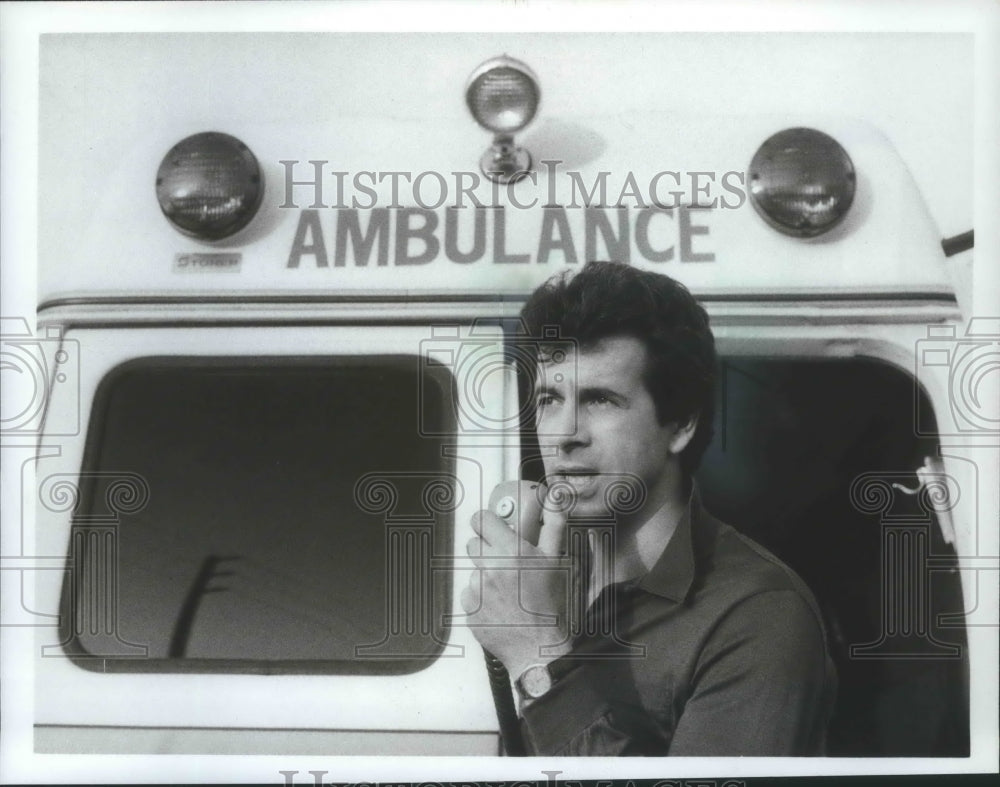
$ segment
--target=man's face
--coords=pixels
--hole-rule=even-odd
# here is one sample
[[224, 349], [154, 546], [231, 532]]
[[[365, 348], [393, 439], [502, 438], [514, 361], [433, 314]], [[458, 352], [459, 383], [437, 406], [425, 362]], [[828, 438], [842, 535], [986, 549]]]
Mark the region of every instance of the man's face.
[[676, 424], [658, 422], [655, 405], [643, 379], [647, 351], [638, 339], [631, 337], [609, 337], [588, 348], [571, 351], [560, 362], [542, 360], [536, 385], [536, 424], [548, 486], [567, 484], [575, 491], [574, 517], [605, 517], [619, 506], [608, 506], [608, 486], [623, 481], [638, 487], [646, 502], [635, 515], [650, 514], [662, 505], [676, 473], [680, 472], [676, 456]]

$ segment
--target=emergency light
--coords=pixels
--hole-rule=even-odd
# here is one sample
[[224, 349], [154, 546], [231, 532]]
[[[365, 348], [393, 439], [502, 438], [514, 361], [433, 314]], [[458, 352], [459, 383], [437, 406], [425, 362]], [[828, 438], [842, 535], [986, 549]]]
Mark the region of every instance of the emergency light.
[[803, 238], [815, 237], [829, 231], [841, 221], [851, 206], [856, 188], [856, 178], [853, 163], [843, 147], [827, 134], [811, 128], [790, 128], [773, 135], [762, 144], [751, 161], [748, 175], [751, 202], [758, 213], [770, 226], [788, 235]]
[[531, 168], [532, 160], [527, 150], [515, 145], [513, 134], [528, 125], [535, 116], [540, 100], [540, 91], [536, 76], [530, 68], [522, 62], [504, 55], [486, 61], [476, 68], [469, 78], [466, 89], [466, 103], [477, 124], [495, 134], [493, 144], [480, 158], [480, 168], [486, 176], [498, 182], [509, 183], [520, 179]]
[[183, 139], [166, 154], [157, 171], [156, 191], [161, 210], [174, 227], [184, 234], [205, 240], [218, 240], [234, 234], [249, 223], [260, 205], [264, 189], [262, 173], [255, 157], [243, 142], [227, 134], [216, 132], [203, 132]]

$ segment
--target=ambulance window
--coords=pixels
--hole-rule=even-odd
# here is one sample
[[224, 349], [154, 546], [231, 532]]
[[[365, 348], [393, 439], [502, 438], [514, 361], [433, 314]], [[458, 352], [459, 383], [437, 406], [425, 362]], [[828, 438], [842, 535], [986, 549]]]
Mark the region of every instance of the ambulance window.
[[116, 369], [102, 383], [95, 398], [70, 555], [74, 568], [64, 588], [64, 619], [73, 621], [75, 630], [64, 633], [64, 646], [82, 665], [102, 670], [405, 673], [424, 668], [441, 652], [447, 633], [444, 622], [451, 596], [449, 571], [432, 571], [432, 555], [451, 553], [456, 482], [440, 436], [452, 431], [452, 379], [442, 367], [422, 365], [416, 356], [363, 356], [316, 359], [139, 359]]

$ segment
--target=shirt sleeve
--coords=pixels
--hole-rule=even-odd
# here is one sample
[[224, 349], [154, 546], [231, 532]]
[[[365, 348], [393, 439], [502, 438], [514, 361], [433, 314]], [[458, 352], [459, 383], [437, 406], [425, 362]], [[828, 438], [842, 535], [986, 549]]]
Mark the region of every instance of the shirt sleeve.
[[672, 738], [669, 754], [676, 756], [803, 756], [824, 754], [826, 727], [835, 688], [835, 674], [827, 652], [821, 620], [808, 601], [793, 589], [762, 592], [739, 603], [717, 625], [702, 648], [692, 686], [692, 692], [685, 704]]
[[618, 756], [627, 753], [629, 738], [625, 733], [614, 728], [611, 722], [609, 704], [595, 688], [586, 665], [581, 665], [569, 673], [546, 694], [526, 707], [523, 712], [522, 729], [530, 753], [537, 755], [574, 756]]

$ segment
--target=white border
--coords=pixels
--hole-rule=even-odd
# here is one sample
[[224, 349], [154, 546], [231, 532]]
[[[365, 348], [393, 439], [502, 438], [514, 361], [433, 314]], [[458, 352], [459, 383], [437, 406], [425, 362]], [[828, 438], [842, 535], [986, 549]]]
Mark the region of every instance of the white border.
[[[0, 8], [2, 131], [0, 252], [3, 260], [0, 314], [32, 315], [35, 302], [33, 265], [37, 226], [38, 35], [45, 32], [178, 31], [494, 31], [651, 31], [799, 31], [972, 32], [976, 38], [976, 152], [974, 312], [986, 316], [999, 314], [1000, 270], [996, 217], [1000, 214], [1000, 154], [997, 98], [1000, 94], [1000, 7], [991, 2], [789, 2], [773, 0], [766, 5], [745, 2], [599, 3], [509, 2], [470, 7], [456, 3], [221, 3], [98, 3], [3, 4]], [[545, 780], [544, 770], [603, 777], [664, 778], [663, 762], [620, 761], [492, 760], [485, 762], [453, 758], [359, 760], [310, 757], [76, 756], [31, 754], [32, 681], [24, 679], [22, 655], [31, 647], [31, 630], [0, 630], [0, 662], [3, 666], [0, 782], [239, 781], [279, 780], [278, 770], [300, 770], [298, 783], [309, 783], [308, 769], [326, 770], [330, 781], [516, 779]], [[687, 776], [742, 776], [789, 773], [859, 774], [997, 771], [997, 751], [993, 747], [973, 762], [946, 760], [684, 760], [674, 770]], [[18, 491], [8, 472], [3, 478], [4, 500]]]

